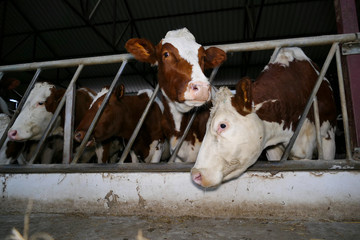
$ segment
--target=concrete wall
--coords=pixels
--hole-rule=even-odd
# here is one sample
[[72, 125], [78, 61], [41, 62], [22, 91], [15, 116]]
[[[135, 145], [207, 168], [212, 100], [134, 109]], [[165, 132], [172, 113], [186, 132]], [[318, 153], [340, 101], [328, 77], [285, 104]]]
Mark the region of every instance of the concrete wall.
[[328, 172], [281, 172], [274, 175], [264, 172], [247, 172], [238, 179], [225, 183], [216, 189], [200, 189], [191, 182], [190, 173], [106, 173], [30, 174], [0, 174], [2, 186], [0, 207], [1, 213], [24, 212], [29, 198], [34, 200], [33, 212], [60, 213], [106, 214], [117, 215], [186, 215], [206, 217], [241, 217], [300, 219], [311, 218], [317, 219], [346, 220], [360, 219], [360, 171], [330, 171]]

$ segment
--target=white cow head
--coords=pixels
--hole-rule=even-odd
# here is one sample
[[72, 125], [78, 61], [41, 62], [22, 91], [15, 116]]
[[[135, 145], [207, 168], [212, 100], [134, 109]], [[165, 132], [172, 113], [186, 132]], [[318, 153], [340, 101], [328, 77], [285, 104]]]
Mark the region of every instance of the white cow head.
[[[46, 101], [53, 91], [50, 89], [55, 89], [55, 86], [45, 82], [41, 83], [36, 83], [34, 87], [30, 93], [19, 115], [13, 125], [8, 132], [8, 137], [12, 140], [18, 141], [33, 140], [39, 140], [45, 131], [53, 115], [54, 114], [46, 109]], [[59, 125], [60, 123], [56, 124]]]
[[217, 93], [213, 102], [213, 106], [207, 125], [207, 130], [204, 138], [195, 164], [191, 172], [193, 181], [198, 184], [204, 187], [210, 187], [218, 185], [222, 182], [239, 176], [250, 166], [255, 163], [262, 151], [265, 145], [264, 132], [264, 127], [262, 121], [255, 112], [252, 107], [251, 90], [251, 80], [247, 78], [238, 83], [236, 95], [233, 95], [228, 88], [222, 87]]

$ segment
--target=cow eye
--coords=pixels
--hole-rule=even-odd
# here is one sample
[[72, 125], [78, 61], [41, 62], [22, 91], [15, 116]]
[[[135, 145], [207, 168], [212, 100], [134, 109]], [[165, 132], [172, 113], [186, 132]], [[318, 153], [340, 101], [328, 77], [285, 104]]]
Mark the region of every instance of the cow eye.
[[169, 56], [169, 52], [164, 52], [163, 56], [166, 58]]
[[38, 105], [40, 105], [40, 106], [44, 104], [44, 102], [40, 101], [39, 103], [38, 101]]
[[218, 124], [217, 131], [216, 129], [217, 134], [220, 134], [228, 129], [228, 123], [226, 122], [222, 122]]

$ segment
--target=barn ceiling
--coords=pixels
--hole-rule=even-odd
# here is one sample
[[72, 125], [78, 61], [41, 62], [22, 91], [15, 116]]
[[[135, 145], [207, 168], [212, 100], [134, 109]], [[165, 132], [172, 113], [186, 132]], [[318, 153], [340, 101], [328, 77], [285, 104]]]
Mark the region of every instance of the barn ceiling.
[[[132, 37], [144, 37], [156, 44], [164, 37], [167, 31], [179, 28], [186, 27], [193, 33], [199, 43], [207, 45], [235, 43], [333, 34], [337, 33], [334, 2], [326, 0], [228, 0], [222, 1], [214, 0], [80, 0], [1, 0], [0, 5], [0, 65], [56, 60], [117, 54], [126, 52], [124, 48], [125, 42]], [[229, 55], [228, 60], [221, 69], [216, 80], [217, 84], [232, 85], [245, 74], [255, 78], [270, 58], [271, 52], [267, 51], [250, 52]], [[125, 71], [123, 81], [129, 93], [144, 87], [153, 86], [156, 79], [153, 68], [147, 65], [133, 62]], [[115, 74], [119, 64], [86, 67], [81, 75], [79, 84], [96, 88], [108, 84]], [[41, 76], [42, 80], [50, 81], [64, 86], [74, 73], [74, 68], [56, 70], [47, 70]], [[306, 48], [306, 53], [321, 65], [327, 53], [328, 47]], [[6, 73], [20, 79], [25, 85], [31, 80], [33, 73]]]

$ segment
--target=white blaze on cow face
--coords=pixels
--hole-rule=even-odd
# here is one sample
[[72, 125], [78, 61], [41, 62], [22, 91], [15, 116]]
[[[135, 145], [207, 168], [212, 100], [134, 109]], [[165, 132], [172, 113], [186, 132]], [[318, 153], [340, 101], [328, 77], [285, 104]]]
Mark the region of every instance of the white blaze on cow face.
[[52, 92], [49, 90], [55, 86], [45, 82], [43, 83], [36, 83], [24, 105], [19, 115], [13, 125], [8, 132], [8, 137], [12, 140], [20, 141], [31, 140], [39, 140], [45, 131], [53, 115], [53, 113], [47, 111], [45, 107], [45, 102]]
[[221, 88], [217, 94], [207, 125], [207, 130], [204, 138], [195, 164], [192, 170], [192, 178], [194, 182], [204, 187], [210, 187], [218, 185], [223, 181], [231, 179], [239, 176], [250, 166], [255, 163], [260, 154], [265, 144], [264, 137], [264, 129], [261, 121], [255, 112], [250, 113], [245, 116], [238, 113], [231, 103], [231, 98], [233, 95], [228, 88]]

